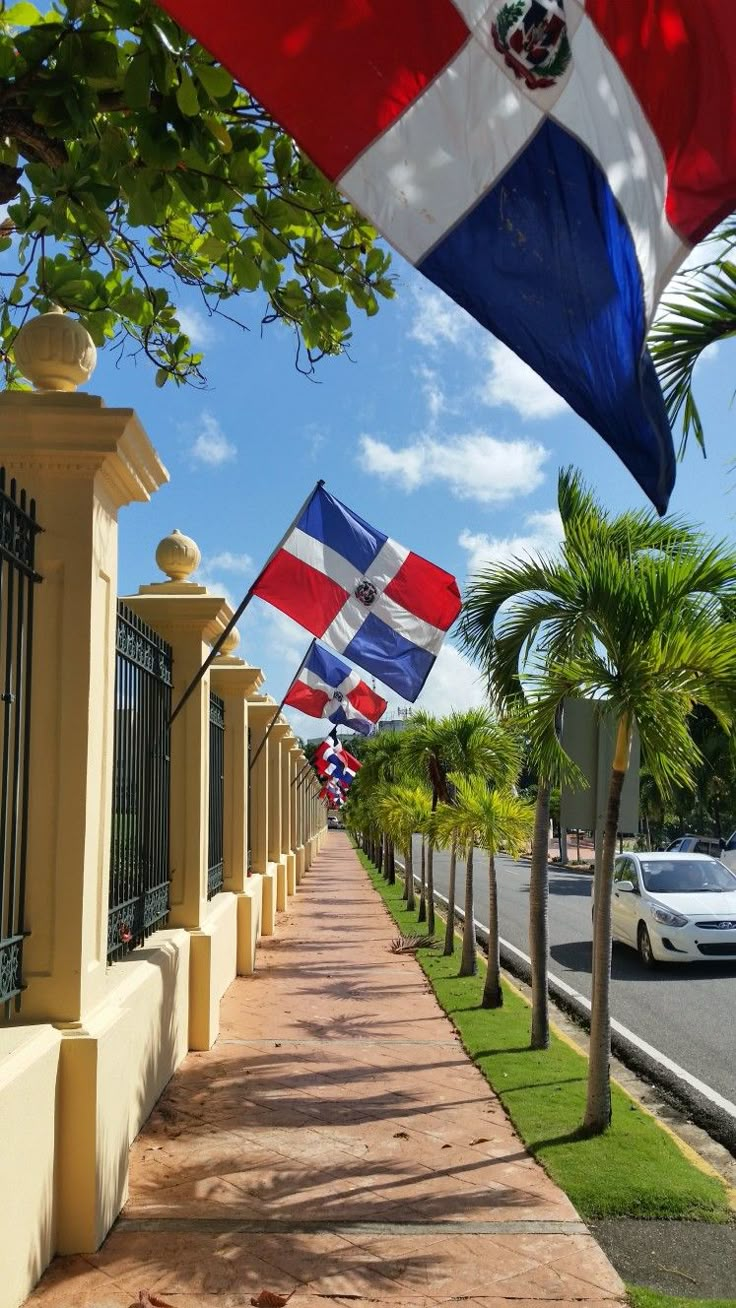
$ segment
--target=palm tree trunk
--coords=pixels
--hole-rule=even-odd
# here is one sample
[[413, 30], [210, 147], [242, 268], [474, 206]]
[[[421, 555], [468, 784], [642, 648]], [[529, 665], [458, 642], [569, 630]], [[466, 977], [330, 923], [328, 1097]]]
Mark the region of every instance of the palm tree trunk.
[[550, 787], [540, 780], [537, 791], [530, 876], [529, 917], [529, 942], [531, 961], [532, 1008], [531, 1045], [532, 1049], [546, 1049], [549, 1045], [548, 956], [549, 944], [548, 889], [548, 838], [550, 795]]
[[418, 914], [418, 921], [422, 922], [426, 920], [427, 913], [426, 902], [426, 882], [425, 859], [425, 841], [423, 835], [421, 838], [421, 860], [420, 883], [420, 894]]
[[394, 885], [396, 880], [395, 865], [395, 855], [394, 844], [389, 838], [387, 841], [387, 879], [389, 884]]
[[448, 906], [443, 955], [450, 956], [454, 955], [455, 932], [455, 905], [457, 849], [453, 841], [450, 853], [448, 897]]
[[384, 841], [383, 834], [379, 833], [377, 844], [377, 870], [379, 874], [383, 875], [384, 857], [383, 851], [384, 849]]
[[405, 857], [405, 885], [407, 909], [414, 910], [415, 906], [412, 840], [410, 836]]
[[427, 885], [427, 929], [430, 936], [434, 934], [435, 926], [434, 888], [433, 869], [433, 855], [434, 851], [432, 842], [429, 839], [427, 849], [426, 871]]
[[477, 969], [473, 892], [473, 845], [471, 844], [468, 850], [466, 861], [464, 919], [461, 963], [459, 972], [460, 976], [476, 975]]
[[603, 852], [594, 876], [594, 903], [592, 993], [589, 1068], [584, 1127], [591, 1134], [601, 1134], [609, 1127], [611, 1119], [610, 1067], [611, 1038], [610, 1015], [611, 913], [613, 871], [622, 788], [628, 764], [631, 731], [627, 718], [622, 718], [618, 725], [616, 747], [611, 774], [603, 843]]
[[489, 918], [488, 959], [486, 977], [482, 999], [482, 1008], [499, 1008], [503, 1006], [503, 994], [500, 978], [500, 951], [497, 882], [495, 859], [493, 853], [489, 853], [488, 877], [489, 881]]

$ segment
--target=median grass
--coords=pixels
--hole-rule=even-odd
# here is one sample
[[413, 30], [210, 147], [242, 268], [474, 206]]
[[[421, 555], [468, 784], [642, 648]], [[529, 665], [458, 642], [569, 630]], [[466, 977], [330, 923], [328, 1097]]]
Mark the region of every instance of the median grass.
[[[458, 1031], [465, 1048], [497, 1094], [526, 1146], [567, 1194], [583, 1217], [591, 1219], [622, 1216], [726, 1222], [731, 1216], [725, 1184], [687, 1159], [669, 1134], [620, 1089], [613, 1086], [613, 1122], [603, 1136], [587, 1137], [580, 1129], [584, 1111], [587, 1068], [587, 1058], [553, 1033], [549, 1050], [535, 1052], [529, 1048], [530, 1007], [515, 990], [504, 984], [504, 1008], [491, 1011], [480, 1008], [485, 969], [480, 959], [477, 977], [458, 978], [459, 947], [453, 957], [443, 957], [440, 946], [419, 949], [416, 955], [440, 1003]], [[417, 934], [417, 918], [403, 905], [401, 884], [389, 886], [361, 851], [356, 851], [387, 909], [404, 935]]]
[[642, 1288], [628, 1287], [628, 1295], [633, 1308], [736, 1308], [736, 1300], [693, 1299], [676, 1296], [674, 1297]]

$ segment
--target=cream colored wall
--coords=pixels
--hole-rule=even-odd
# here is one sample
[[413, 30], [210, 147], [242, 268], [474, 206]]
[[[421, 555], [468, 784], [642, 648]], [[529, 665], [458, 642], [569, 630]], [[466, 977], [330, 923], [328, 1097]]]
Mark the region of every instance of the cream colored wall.
[[189, 1038], [189, 1049], [204, 1050], [211, 1048], [219, 1032], [219, 1009], [220, 1001], [227, 988], [235, 978], [237, 969], [237, 937], [238, 917], [236, 896], [227, 891], [218, 895], [210, 902], [208, 915], [201, 929], [190, 933]]
[[0, 1030], [0, 1308], [15, 1308], [28, 1294], [50, 1260], [55, 1247], [55, 1138], [56, 1104], [61, 1034], [50, 1026]]

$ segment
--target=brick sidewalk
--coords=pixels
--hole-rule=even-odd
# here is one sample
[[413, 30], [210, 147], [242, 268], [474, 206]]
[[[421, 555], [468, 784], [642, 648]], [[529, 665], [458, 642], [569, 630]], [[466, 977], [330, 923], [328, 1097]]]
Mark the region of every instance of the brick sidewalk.
[[224, 999], [221, 1037], [211, 1052], [188, 1055], [132, 1149], [130, 1199], [119, 1222], [97, 1255], [57, 1259], [28, 1303], [34, 1307], [125, 1308], [144, 1289], [181, 1308], [212, 1301], [224, 1308], [246, 1305], [263, 1289], [294, 1295], [289, 1308], [324, 1308], [326, 1299], [351, 1299], [355, 1307], [384, 1300], [412, 1308], [469, 1300], [488, 1308], [609, 1304], [623, 1299], [623, 1285], [569, 1202], [526, 1153], [480, 1073], [468, 1061], [414, 959], [388, 952], [394, 929], [343, 833], [332, 833], [279, 926], [279, 935], [262, 943], [257, 976], [235, 981]]

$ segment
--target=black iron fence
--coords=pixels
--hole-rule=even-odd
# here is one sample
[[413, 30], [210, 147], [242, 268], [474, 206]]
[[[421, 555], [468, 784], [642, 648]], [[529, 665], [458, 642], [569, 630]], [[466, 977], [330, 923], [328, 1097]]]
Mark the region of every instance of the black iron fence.
[[116, 639], [114, 764], [110, 885], [107, 946], [108, 960], [113, 962], [167, 923], [169, 908], [169, 876], [170, 729], [172, 662], [170, 646], [144, 623], [127, 605], [118, 600]]
[[209, 828], [208, 851], [208, 899], [223, 889], [224, 873], [224, 754], [225, 708], [224, 700], [211, 691], [210, 698], [209, 727]]
[[250, 726], [247, 730], [247, 768], [246, 791], [246, 819], [247, 841], [247, 860], [246, 870], [249, 875], [252, 868], [252, 820], [251, 816], [252, 808], [251, 764], [252, 754], [252, 734]]
[[27, 501], [25, 489], [19, 491], [14, 478], [7, 489], [5, 469], [0, 467], [0, 705], [0, 899], [0, 1003], [8, 1017], [12, 1001], [18, 1009], [22, 990], [23, 942], [26, 934], [24, 908], [28, 823], [29, 745], [34, 587], [40, 579], [34, 566], [36, 536], [41, 529], [35, 519], [35, 501]]

